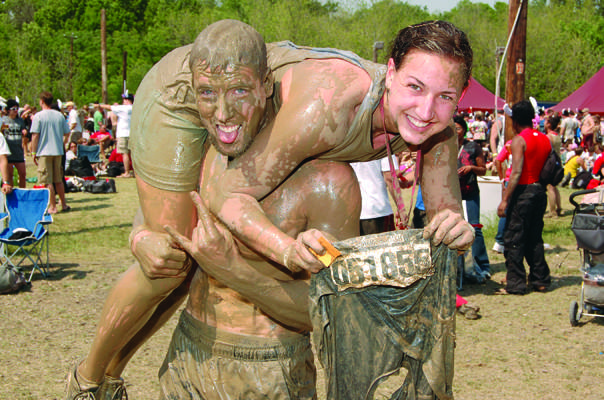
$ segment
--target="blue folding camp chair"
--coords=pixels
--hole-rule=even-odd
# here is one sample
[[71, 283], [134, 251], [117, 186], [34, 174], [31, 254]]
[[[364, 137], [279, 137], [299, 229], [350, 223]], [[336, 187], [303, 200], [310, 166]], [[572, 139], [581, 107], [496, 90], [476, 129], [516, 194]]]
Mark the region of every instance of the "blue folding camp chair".
[[77, 149], [77, 156], [80, 158], [87, 157], [91, 164], [101, 163], [100, 152], [100, 145], [84, 145], [78, 144]]
[[[38, 270], [45, 278], [47, 276], [49, 263], [48, 231], [47, 226], [53, 222], [52, 216], [47, 213], [50, 193], [48, 189], [14, 189], [12, 193], [5, 196], [5, 213], [0, 213], [0, 220], [8, 220], [8, 226], [0, 234], [0, 243], [4, 244], [5, 252], [2, 256], [4, 266], [8, 264], [18, 268], [25, 259], [29, 259], [33, 265], [31, 272], [27, 281], [31, 281], [34, 271]], [[45, 262], [42, 261], [43, 247], [47, 248]], [[6, 245], [17, 246], [16, 250], [13, 250]], [[18, 263], [14, 261], [17, 257], [21, 257]]]

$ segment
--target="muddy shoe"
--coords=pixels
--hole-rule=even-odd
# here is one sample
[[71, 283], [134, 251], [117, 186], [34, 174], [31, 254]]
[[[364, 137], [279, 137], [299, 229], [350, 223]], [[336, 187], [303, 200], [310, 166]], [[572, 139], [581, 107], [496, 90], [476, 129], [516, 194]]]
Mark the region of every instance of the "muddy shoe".
[[77, 368], [79, 364], [76, 364], [73, 369], [68, 376], [67, 379], [66, 389], [67, 395], [66, 400], [97, 400], [97, 396], [96, 398], [95, 395], [99, 386], [95, 384], [86, 384], [82, 378], [78, 379], [77, 372]]
[[457, 309], [460, 314], [464, 315], [465, 318], [471, 320], [475, 320], [480, 318], [481, 317], [479, 313], [480, 308], [478, 306], [474, 306], [467, 304], [463, 304]]
[[124, 380], [121, 378], [116, 378], [105, 376], [105, 380], [103, 382], [99, 387], [96, 394], [95, 400], [127, 400], [128, 398], [127, 394]]

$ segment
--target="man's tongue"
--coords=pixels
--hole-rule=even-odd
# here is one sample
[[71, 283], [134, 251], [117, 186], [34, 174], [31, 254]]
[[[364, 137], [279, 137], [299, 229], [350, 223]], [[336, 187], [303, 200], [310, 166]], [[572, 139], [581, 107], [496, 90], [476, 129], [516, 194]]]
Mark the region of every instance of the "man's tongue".
[[218, 127], [218, 134], [219, 138], [223, 143], [230, 144], [234, 142], [237, 139], [239, 131], [239, 126], [235, 127]]

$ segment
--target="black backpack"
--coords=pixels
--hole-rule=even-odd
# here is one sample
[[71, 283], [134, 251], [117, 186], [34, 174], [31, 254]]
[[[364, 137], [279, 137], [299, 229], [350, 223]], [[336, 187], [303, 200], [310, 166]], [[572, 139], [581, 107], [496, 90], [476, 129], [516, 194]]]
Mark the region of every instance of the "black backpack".
[[80, 177], [86, 177], [95, 176], [94, 171], [90, 162], [87, 156], [81, 158], [80, 157], [70, 160], [68, 169], [65, 172], [66, 175], [74, 175]]
[[552, 149], [549, 154], [544, 164], [540, 173], [539, 179], [539, 183], [544, 185], [550, 184], [554, 186], [558, 185], [564, 176], [564, 171], [562, 163], [560, 158], [558, 154]]

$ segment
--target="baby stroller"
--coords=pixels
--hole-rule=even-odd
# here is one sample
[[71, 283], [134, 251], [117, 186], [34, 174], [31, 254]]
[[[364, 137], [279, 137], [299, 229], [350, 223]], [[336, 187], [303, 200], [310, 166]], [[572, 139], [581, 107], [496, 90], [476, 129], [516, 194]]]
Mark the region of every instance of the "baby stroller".
[[[571, 228], [575, 236], [581, 255], [581, 263], [582, 281], [579, 301], [572, 301], [569, 312], [571, 326], [577, 326], [581, 316], [604, 317], [604, 205], [603, 201], [604, 189], [600, 189], [580, 190], [571, 194], [569, 201], [575, 208]], [[576, 203], [575, 197], [584, 196], [581, 203]]]

